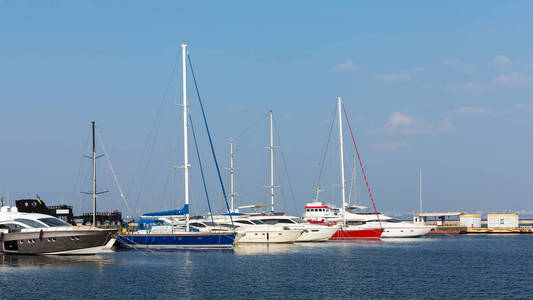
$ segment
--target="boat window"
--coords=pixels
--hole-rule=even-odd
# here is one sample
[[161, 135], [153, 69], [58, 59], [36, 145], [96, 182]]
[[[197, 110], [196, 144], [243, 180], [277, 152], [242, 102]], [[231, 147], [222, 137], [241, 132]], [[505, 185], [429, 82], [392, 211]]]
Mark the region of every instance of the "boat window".
[[17, 218], [19, 219], [14, 219], [14, 221], [25, 224], [26, 225], [33, 228], [43, 228], [47, 227], [45, 225], [34, 220], [28, 219], [23, 219]]
[[263, 222], [267, 224], [274, 225], [278, 223], [278, 220], [274, 219], [266, 219], [261, 221], [263, 221]]
[[278, 221], [277, 219], [278, 223], [288, 224], [292, 224], [295, 222], [290, 221], [292, 220], [286, 219], [278, 219]]
[[347, 221], [347, 223], [346, 221], [347, 225], [361, 225], [367, 223], [363, 221]]
[[257, 225], [260, 225], [265, 224], [263, 221], [259, 220], [249, 220], [252, 222]]
[[395, 219], [387, 219], [384, 221], [392, 223], [399, 223], [401, 222]]
[[251, 222], [246, 220], [237, 220], [233, 222], [247, 225], [251, 225], [255, 224]]
[[0, 229], [8, 229], [8, 232], [20, 232], [22, 228], [23, 230], [24, 228], [24, 227], [20, 225], [13, 223], [5, 223], [0, 225]]
[[57, 218], [49, 217], [51, 218], [45, 218], [37, 219], [40, 221], [51, 227], [66, 226], [71, 226], [71, 225]]
[[207, 226], [201, 223], [192, 223], [189, 225], [193, 226], [198, 227], [207, 227]]
[[299, 218], [291, 218], [290, 220], [294, 222], [295, 223], [308, 223], [303, 220]]

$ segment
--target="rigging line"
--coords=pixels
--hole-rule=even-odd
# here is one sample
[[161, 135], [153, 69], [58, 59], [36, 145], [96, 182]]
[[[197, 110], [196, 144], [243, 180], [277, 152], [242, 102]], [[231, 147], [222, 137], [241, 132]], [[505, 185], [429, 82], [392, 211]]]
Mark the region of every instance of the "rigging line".
[[[351, 204], [351, 200], [354, 186], [354, 184], [356, 185], [355, 179], [356, 165], [355, 156], [354, 158], [354, 163], [352, 171], [352, 177], [350, 183], [350, 188], [348, 202], [349, 206]], [[354, 204], [355, 206], [355, 203]]]
[[234, 141], [241, 138], [255, 127], [258, 127], [267, 116], [268, 118], [268, 114], [265, 114], [264, 116], [254, 121], [249, 125], [238, 135], [234, 138]]
[[[79, 188], [81, 189], [81, 185], [80, 180], [82, 171], [82, 167], [84, 162], [84, 159], [81, 159], [78, 168], [78, 172], [76, 177], [71, 195], [72, 195], [72, 199], [75, 201], [74, 199], [78, 199], [79, 202], [79, 195], [74, 192]], [[83, 148], [83, 152], [85, 155], [85, 151], [87, 150], [87, 148], [91, 135], [89, 130], [89, 133], [87, 137], [85, 145]], [[74, 203], [76, 208], [78, 203]], [[78, 195], [77, 197], [74, 197], [74, 195]], [[84, 155], [80, 156], [83, 157], [83, 156]]]
[[212, 154], [215, 164], [217, 171], [218, 176], [223, 194], [227, 210], [230, 217], [231, 223], [233, 227], [234, 225], [233, 220], [228, 202], [226, 193], [219, 167], [214, 148], [208, 125], [203, 106], [199, 91], [192, 64], [191, 59], [189, 54], [187, 54], [188, 59], [190, 68], [191, 68], [191, 72], [196, 91], [202, 114], [204, 123], [207, 133]]
[[[157, 133], [160, 126], [160, 117], [164, 110], [166, 102], [168, 101], [168, 96], [169, 92], [177, 67], [179, 60], [178, 56], [174, 65], [168, 82], [164, 92], [163, 97], [156, 113], [156, 116], [153, 122], [144, 146], [139, 163], [134, 174], [140, 174], [142, 169], [143, 169], [141, 177], [142, 177], [139, 185], [139, 189], [135, 203], [137, 205], [142, 194], [147, 171], [150, 164], [150, 160], [149, 156], [152, 152], [157, 138]], [[135, 177], [131, 181], [130, 186], [134, 186], [135, 181]], [[143, 162], [147, 162], [144, 168]], [[149, 157], [147, 158], [145, 158], [145, 155]]]
[[132, 215], [132, 213], [124, 194], [124, 193], [119, 183], [115, 172], [111, 162], [110, 157], [107, 152], [103, 142], [103, 140], [99, 131], [96, 127], [96, 132], [103, 151], [105, 157], [107, 161], [112, 174], [114, 180], [120, 193], [120, 196], [124, 202], [129, 214]]
[[199, 164], [200, 171], [203, 185], [205, 194], [207, 201], [210, 215], [212, 222], [213, 226], [215, 223], [213, 217], [213, 215], [210, 202], [207, 188], [206, 183], [203, 167], [198, 148], [197, 140], [191, 115], [192, 114], [188, 113], [188, 117], [191, 124], [191, 129], [193, 137], [196, 152]]
[[372, 202], [374, 210], [378, 220], [381, 228], [382, 226], [375, 204], [373, 197], [363, 166], [358, 150], [355, 140], [353, 132], [350, 125], [346, 111], [344, 104], [342, 105], [345, 117], [351, 136], [357, 155], [364, 179], [369, 193], [370, 198]]
[[316, 187], [319, 188], [320, 184], [321, 178], [323, 174], [325, 163], [326, 158], [329, 147], [331, 140], [332, 132], [334, 125], [337, 112], [337, 108], [335, 107], [333, 116], [329, 131], [327, 144], [326, 144], [319, 167], [320, 169]]
[[[282, 161], [284, 167], [285, 175], [287, 179], [287, 183], [289, 187], [289, 192], [290, 192], [292, 208], [296, 211], [297, 209], [295, 205], [296, 200], [295, 199], [294, 193], [289, 174], [288, 170], [288, 166], [285, 158], [284, 151], [282, 151], [282, 147], [280, 145], [279, 150], [279, 151], [281, 155]], [[276, 125], [278, 124], [274, 123], [274, 132], [275, 130], [277, 140], [279, 141], [278, 144], [282, 145], [278, 129]]]

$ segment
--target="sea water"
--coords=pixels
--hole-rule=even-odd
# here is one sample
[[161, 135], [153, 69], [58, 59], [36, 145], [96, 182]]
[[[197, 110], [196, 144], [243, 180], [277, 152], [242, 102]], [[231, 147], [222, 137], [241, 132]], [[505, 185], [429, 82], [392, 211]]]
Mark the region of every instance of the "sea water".
[[533, 235], [459, 235], [408, 239], [383, 239], [379, 241], [337, 242], [268, 245], [241, 245], [232, 250], [121, 251], [93, 256], [0, 256], [0, 274], [1, 298], [15, 299], [46, 298], [62, 299], [93, 298], [176, 299], [249, 298], [317, 299], [324, 298], [427, 298], [533, 298]]

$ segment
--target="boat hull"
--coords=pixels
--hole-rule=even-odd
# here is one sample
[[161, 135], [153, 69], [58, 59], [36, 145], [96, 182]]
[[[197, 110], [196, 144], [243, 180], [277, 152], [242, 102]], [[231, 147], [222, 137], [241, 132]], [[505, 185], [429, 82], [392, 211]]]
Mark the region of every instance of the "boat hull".
[[298, 240], [298, 239], [302, 234], [302, 230], [268, 230], [254, 229], [255, 226], [251, 226], [239, 232], [238, 236], [237, 243], [292, 243]]
[[338, 227], [316, 226], [317, 227], [309, 226], [302, 234], [297, 240], [297, 242], [313, 242], [326, 241], [330, 239], [338, 230]]
[[114, 230], [66, 230], [64, 231], [46, 231], [28, 232], [8, 233], [3, 235], [0, 249], [3, 253], [10, 254], [20, 254], [35, 255], [39, 254], [50, 255], [88, 255], [106, 251], [106, 247], [114, 243]]
[[430, 226], [422, 226], [400, 227], [392, 227], [394, 228], [384, 226], [383, 231], [382, 238], [406, 238], [417, 237], [426, 235], [431, 232], [434, 227]]
[[381, 237], [383, 230], [381, 229], [340, 229], [328, 240], [333, 241], [348, 241], [364, 239], [378, 239]]
[[117, 239], [117, 243], [122, 246], [138, 248], [163, 249], [191, 249], [198, 248], [202, 249], [215, 248], [232, 248], [235, 240], [235, 234], [230, 232], [222, 233], [191, 232], [191, 233], [157, 234], [137, 234], [133, 233], [129, 234], [120, 234]]

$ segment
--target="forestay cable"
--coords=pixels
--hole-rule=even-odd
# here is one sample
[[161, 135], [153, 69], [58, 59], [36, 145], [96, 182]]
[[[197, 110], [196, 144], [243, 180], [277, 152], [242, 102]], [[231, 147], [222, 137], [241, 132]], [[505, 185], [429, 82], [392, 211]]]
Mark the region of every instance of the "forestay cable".
[[109, 156], [104, 145], [103, 140], [98, 129], [96, 128], [97, 135], [103, 151], [107, 161], [112, 174], [114, 180], [120, 193], [120, 196], [124, 202], [125, 205], [129, 213], [132, 217], [132, 213], [126, 199], [122, 189], [119, 183], [115, 172], [113, 167]]
[[213, 218], [213, 214], [211, 208], [208, 192], [207, 188], [202, 164], [199, 151], [195, 132], [192, 119], [190, 112], [188, 115], [190, 123], [191, 123], [191, 129], [194, 141], [195, 148], [199, 164], [200, 171], [202, 179], [204, 190], [206, 197], [208, 205], [210, 215], [213, 226], [215, 225], [214, 219]]
[[203, 105], [199, 91], [192, 64], [191, 59], [189, 54], [187, 54], [188, 59], [190, 68], [191, 68], [191, 72], [197, 95], [201, 110], [203, 118], [204, 123], [207, 133], [212, 154], [215, 164], [219, 180], [224, 198], [226, 206], [230, 219], [232, 226], [234, 226], [230, 208], [228, 203], [227, 196], [223, 182], [215, 152], [207, 121], [204, 110]]
[[381, 228], [382, 227], [378, 212], [377, 211], [371, 191], [363, 166], [358, 150], [352, 130], [348, 118], [344, 104], [342, 105], [345, 117], [351, 136], [356, 152], [362, 172], [365, 181], [373, 206], [376, 215], [379, 223]]

